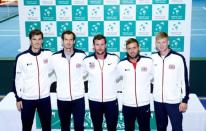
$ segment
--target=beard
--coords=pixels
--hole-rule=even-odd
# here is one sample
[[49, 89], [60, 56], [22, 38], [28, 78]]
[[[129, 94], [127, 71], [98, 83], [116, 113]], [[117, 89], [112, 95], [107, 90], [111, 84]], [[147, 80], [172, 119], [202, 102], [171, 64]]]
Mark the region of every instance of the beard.
[[128, 58], [131, 59], [135, 59], [139, 57], [139, 53], [138, 52], [135, 56], [131, 56], [127, 53]]

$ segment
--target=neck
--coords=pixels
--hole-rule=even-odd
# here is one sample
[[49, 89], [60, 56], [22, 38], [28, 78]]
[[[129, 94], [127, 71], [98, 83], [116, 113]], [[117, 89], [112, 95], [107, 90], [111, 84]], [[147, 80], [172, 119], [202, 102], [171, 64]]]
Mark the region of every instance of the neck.
[[105, 56], [105, 53], [101, 54], [98, 54], [96, 53], [97, 58], [103, 60]]
[[74, 52], [74, 49], [72, 48], [67, 48], [69, 49], [64, 48], [64, 52], [70, 54]]
[[165, 56], [169, 53], [170, 49], [166, 49], [166, 50], [160, 52], [161, 57], [162, 56]]
[[138, 58], [140, 58], [138, 56], [134, 58], [129, 57], [129, 61], [133, 63], [136, 63]]
[[32, 52], [37, 53], [38, 53], [40, 49], [31, 48]]

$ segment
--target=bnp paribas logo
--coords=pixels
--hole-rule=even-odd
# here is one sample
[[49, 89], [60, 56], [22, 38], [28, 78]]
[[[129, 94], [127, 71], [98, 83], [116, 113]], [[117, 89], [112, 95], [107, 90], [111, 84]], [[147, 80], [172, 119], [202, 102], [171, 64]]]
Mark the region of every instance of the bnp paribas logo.
[[112, 52], [119, 52], [120, 50], [120, 41], [119, 37], [107, 37], [107, 51]]
[[185, 4], [170, 4], [169, 7], [169, 20], [184, 20], [185, 18]]
[[185, 31], [183, 28], [185, 27], [183, 26], [184, 24], [185, 23], [180, 20], [181, 21], [172, 20], [174, 21], [169, 21], [169, 27], [168, 25], [169, 29], [168, 32], [169, 36], [175, 36], [179, 35], [180, 36], [184, 35]]
[[139, 42], [140, 46], [140, 51], [143, 52], [151, 52], [151, 48], [152, 44], [151, 46], [152, 41], [151, 43], [151, 37], [136, 37]]
[[104, 14], [103, 10], [103, 6], [97, 5], [90, 5], [88, 8], [88, 20], [91, 21], [98, 21], [102, 20], [103, 21]]
[[33, 6], [27, 10], [27, 15], [28, 17], [32, 17], [37, 16], [37, 12], [38, 10], [36, 6]]
[[169, 2], [169, 0], [153, 0], [153, 4], [168, 4]]
[[120, 0], [120, 4], [136, 4], [136, 0]]
[[121, 21], [120, 24], [120, 28], [121, 26], [120, 31], [120, 35], [123, 36], [135, 36], [136, 30], [135, 26], [136, 28], [136, 22], [134, 21]]
[[96, 7], [92, 8], [91, 16], [97, 16], [100, 11], [100, 6], [94, 6]]
[[88, 23], [84, 22], [73, 22], [72, 25], [72, 30], [77, 34], [75, 35], [83, 36], [87, 36], [88, 34]]
[[133, 5], [121, 5], [120, 10], [120, 20], [136, 20], [136, 16], [134, 12], [136, 11], [135, 8], [135, 6]]
[[41, 13], [41, 20], [44, 21], [55, 21], [56, 19], [56, 7], [54, 6], [42, 6], [40, 7]]
[[51, 22], [47, 21], [49, 22], [41, 22], [41, 28], [45, 36], [56, 36], [56, 22]]
[[56, 5], [70, 5], [71, 4], [71, 0], [56, 0]]
[[152, 30], [151, 32], [152, 26], [151, 21], [137, 21], [136, 26], [137, 32], [136, 30], [136, 35], [139, 36], [151, 36], [151, 34]]
[[35, 29], [41, 29], [41, 25], [40, 22], [27, 22], [26, 20], [25, 24], [26, 30], [26, 36], [28, 37], [30, 32]]
[[88, 24], [89, 28], [88, 27], [89, 32], [88, 30], [89, 36], [93, 36], [99, 34], [103, 34], [104, 32], [104, 26], [102, 21], [97, 21], [93, 22], [88, 22], [89, 26]]
[[38, 20], [39, 22], [40, 18], [40, 11], [38, 6], [26, 6], [26, 20], [31, 21], [37, 21]]
[[162, 32], [168, 32], [168, 21], [153, 21], [152, 24], [152, 35], [154, 36], [157, 34], [155, 33]]
[[88, 37], [77, 37], [75, 41], [76, 41], [75, 44], [75, 48], [82, 50], [86, 52], [88, 51]]
[[119, 20], [119, 5], [105, 5], [104, 8], [104, 19], [107, 20]]
[[40, 3], [40, 1], [38, 0], [24, 0], [24, 5], [39, 5]]
[[137, 5], [136, 8], [136, 19], [139, 20], [151, 20], [152, 18], [152, 5]]
[[108, 21], [110, 22], [104, 22], [104, 35], [108, 36], [112, 35], [110, 36], [119, 36], [119, 22], [111, 21], [112, 22]]
[[57, 36], [61, 36], [62, 33], [66, 30], [72, 30], [72, 23], [70, 22], [57, 22]]
[[157, 4], [153, 5], [153, 11], [152, 14], [153, 12], [152, 16], [153, 20], [168, 20], [168, 5], [164, 4]]
[[178, 52], [183, 52], [184, 50], [184, 36], [172, 37], [174, 36], [170, 37], [169, 38], [169, 44], [170, 48]]
[[72, 20], [79, 21], [86, 21], [87, 19], [87, 14], [88, 10], [87, 12], [87, 6], [83, 6], [75, 5], [77, 6], [73, 6], [72, 9]]
[[49, 49], [53, 52], [56, 52], [57, 50], [57, 43], [56, 45], [57, 41], [57, 38], [55, 37], [44, 37], [44, 38], [43, 42], [44, 40], [43, 47], [44, 48]]
[[56, 7], [57, 13], [57, 21], [71, 21], [72, 19], [71, 15], [72, 16], [71, 6], [65, 6], [61, 5], [63, 6], [58, 6]]

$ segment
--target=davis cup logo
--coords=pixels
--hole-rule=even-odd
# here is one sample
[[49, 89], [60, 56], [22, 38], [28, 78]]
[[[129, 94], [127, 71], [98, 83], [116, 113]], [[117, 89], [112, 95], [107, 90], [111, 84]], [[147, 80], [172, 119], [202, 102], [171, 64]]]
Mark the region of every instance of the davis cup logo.
[[107, 50], [110, 52], [118, 52], [120, 47], [119, 44], [119, 37], [107, 37]]
[[115, 5], [115, 6], [106, 5], [104, 8], [105, 10], [105, 15], [104, 13], [105, 17], [104, 15], [105, 20], [119, 20], [119, 6]]
[[45, 9], [43, 13], [45, 17], [46, 16], [48, 17], [51, 16], [52, 12], [51, 14], [52, 10], [52, 7], [49, 7]]

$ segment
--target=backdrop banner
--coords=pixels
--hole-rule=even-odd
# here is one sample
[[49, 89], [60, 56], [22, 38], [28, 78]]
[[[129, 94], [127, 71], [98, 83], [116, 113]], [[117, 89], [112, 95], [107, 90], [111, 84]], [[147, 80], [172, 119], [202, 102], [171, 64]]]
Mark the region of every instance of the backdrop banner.
[[19, 0], [19, 16], [21, 44], [20, 52], [26, 50], [30, 46], [28, 35], [31, 30], [36, 29], [41, 29], [44, 34], [44, 40], [43, 47], [48, 48], [54, 52], [62, 49], [61, 33], [65, 30], [72, 30], [77, 35], [76, 44], [75, 43], [76, 48], [82, 49], [88, 54], [93, 53], [92, 40], [94, 35], [99, 34], [104, 34], [107, 38], [107, 51], [119, 55], [121, 59], [125, 57], [125, 41], [131, 37], [135, 38], [139, 41], [142, 55], [150, 56], [152, 52], [155, 52], [155, 36], [157, 32], [163, 31], [168, 33], [169, 37], [169, 44], [172, 49], [184, 55], [189, 69], [190, 49], [191, 23], [191, 12], [192, 0]]

